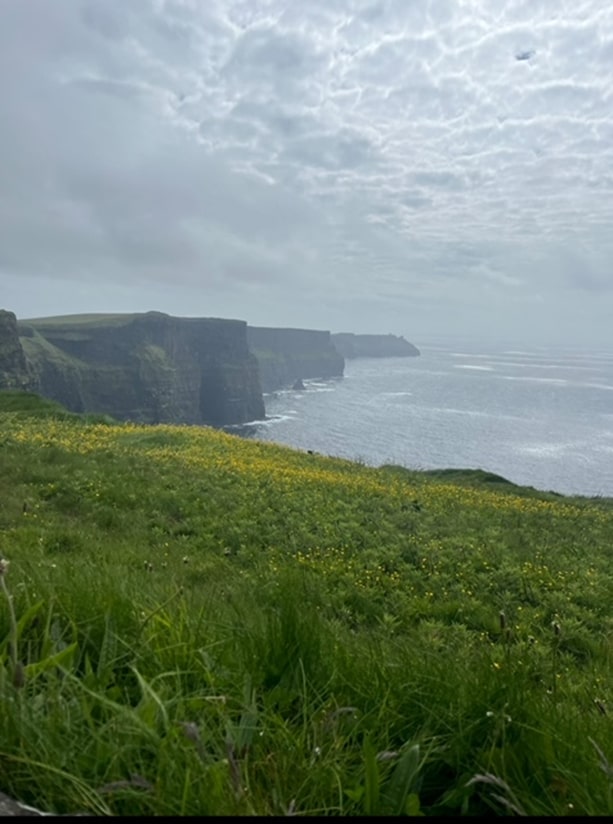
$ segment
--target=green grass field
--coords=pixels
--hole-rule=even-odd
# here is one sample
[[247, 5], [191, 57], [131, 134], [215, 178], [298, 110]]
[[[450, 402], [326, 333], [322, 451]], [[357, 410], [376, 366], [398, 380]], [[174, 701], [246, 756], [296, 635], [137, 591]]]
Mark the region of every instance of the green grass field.
[[43, 318], [20, 319], [20, 323], [33, 325], [42, 328], [51, 328], [60, 326], [79, 326], [93, 328], [100, 326], [108, 327], [110, 325], [115, 325], [120, 326], [128, 323], [139, 317], [139, 313], [91, 313], [87, 314], [41, 317]]
[[611, 673], [613, 642], [613, 511], [611, 499], [570, 498], [518, 487], [486, 472], [419, 473], [396, 467], [373, 468], [190, 426], [144, 426], [81, 418], [26, 394], [0, 394], [0, 648], [0, 790], [27, 803], [58, 813], [150, 815], [613, 815], [613, 699]]

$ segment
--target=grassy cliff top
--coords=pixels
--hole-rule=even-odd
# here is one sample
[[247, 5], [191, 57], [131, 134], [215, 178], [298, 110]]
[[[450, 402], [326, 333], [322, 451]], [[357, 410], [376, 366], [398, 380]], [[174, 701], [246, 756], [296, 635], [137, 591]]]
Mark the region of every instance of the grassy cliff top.
[[88, 314], [78, 314], [44, 317], [38, 318], [18, 319], [19, 323], [29, 324], [38, 327], [46, 327], [70, 325], [81, 325], [97, 327], [100, 326], [124, 325], [139, 317], [141, 317], [146, 313], [114, 313], [110, 314], [100, 313], [92, 313]]
[[560, 497], [509, 486], [503, 479], [459, 472], [436, 477], [395, 467], [376, 468], [237, 437], [204, 427], [95, 423], [54, 411], [31, 396], [0, 392], [0, 555], [11, 563], [0, 565], [0, 697], [11, 711], [0, 714], [0, 791], [50, 811], [137, 815], [414, 815], [611, 815], [613, 636], [611, 558], [613, 515], [609, 500]]
[[170, 318], [188, 321], [206, 320], [219, 322], [226, 321], [230, 323], [244, 323], [244, 320], [208, 317], [204, 318], [196, 317], [179, 317], [156, 311], [134, 313], [101, 313], [75, 314], [35, 318], [18, 318], [18, 324], [35, 327], [42, 330], [57, 327], [75, 326], [89, 328], [95, 328], [119, 326], [127, 325], [137, 319], [148, 317]]
[[0, 415], [9, 415], [15, 418], [25, 418], [40, 419], [49, 418], [60, 421], [71, 421], [82, 424], [99, 423], [116, 423], [111, 416], [99, 414], [79, 414], [68, 411], [65, 407], [53, 400], [42, 397], [35, 393], [19, 390], [0, 390]]

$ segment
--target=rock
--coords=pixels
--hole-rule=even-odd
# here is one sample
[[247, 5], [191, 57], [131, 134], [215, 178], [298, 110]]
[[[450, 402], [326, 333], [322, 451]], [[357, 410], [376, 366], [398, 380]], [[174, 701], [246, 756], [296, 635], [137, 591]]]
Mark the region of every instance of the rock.
[[33, 391], [37, 388], [35, 378], [29, 366], [20, 340], [16, 316], [11, 312], [0, 309], [0, 389], [15, 389]]
[[7, 795], [1, 792], [0, 793], [0, 817], [11, 816], [39, 816], [50, 815], [50, 813], [45, 813], [11, 798]]
[[293, 390], [304, 390], [305, 386], [302, 380], [303, 379], [298, 378], [294, 383], [292, 387]]
[[[55, 816], [56, 814], [39, 810], [36, 808], [25, 804], [12, 798], [4, 793], [0, 791], [0, 817], [30, 816], [34, 817], [39, 816]], [[80, 812], [78, 813], [60, 814], [60, 818], [62, 815], [79, 816], [89, 816], [89, 813]]]

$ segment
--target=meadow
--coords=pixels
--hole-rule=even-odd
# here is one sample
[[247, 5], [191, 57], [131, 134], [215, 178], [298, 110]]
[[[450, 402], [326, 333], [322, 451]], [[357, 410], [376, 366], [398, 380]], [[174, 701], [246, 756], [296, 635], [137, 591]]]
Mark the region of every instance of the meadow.
[[110, 815], [613, 815], [613, 699], [611, 675], [613, 644], [613, 500], [569, 497], [522, 488], [480, 472], [424, 473], [391, 466], [377, 468], [241, 438], [206, 427], [131, 424], [69, 414], [49, 402], [21, 393], [1, 392], [0, 402], [0, 790], [42, 810]]

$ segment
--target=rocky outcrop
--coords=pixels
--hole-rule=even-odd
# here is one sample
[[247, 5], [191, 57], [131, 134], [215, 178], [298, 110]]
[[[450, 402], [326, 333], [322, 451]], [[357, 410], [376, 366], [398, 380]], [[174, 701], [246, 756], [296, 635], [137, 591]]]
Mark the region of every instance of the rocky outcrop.
[[390, 334], [385, 335], [342, 333], [335, 333], [331, 335], [332, 341], [337, 350], [347, 359], [362, 357], [397, 357], [416, 356], [420, 355], [420, 351], [403, 337]]
[[20, 389], [28, 391], [36, 390], [36, 383], [35, 378], [27, 362], [19, 336], [16, 317], [12, 312], [0, 309], [0, 389]]
[[71, 816], [89, 816], [90, 814], [85, 812], [67, 813], [61, 813], [57, 814], [44, 811], [21, 802], [0, 791], [0, 818], [9, 817], [22, 816], [35, 817], [56, 816], [60, 817]]
[[242, 423], [264, 417], [265, 413], [256, 359], [248, 350], [245, 321], [210, 318], [179, 318], [156, 312], [132, 315], [85, 315], [18, 322], [21, 345], [36, 376], [40, 394], [58, 401], [72, 411], [106, 413], [120, 420], [132, 420], [149, 423], [180, 423], [222, 425]]
[[247, 343], [257, 359], [261, 384], [263, 392], [270, 392], [280, 388], [293, 386], [297, 381], [307, 379], [325, 379], [344, 375], [344, 358], [332, 343], [330, 332], [326, 331], [285, 328], [254, 327], [247, 326]]
[[0, 791], [0, 817], [30, 816], [36, 817], [50, 815], [50, 813], [45, 812], [16, 800]]

